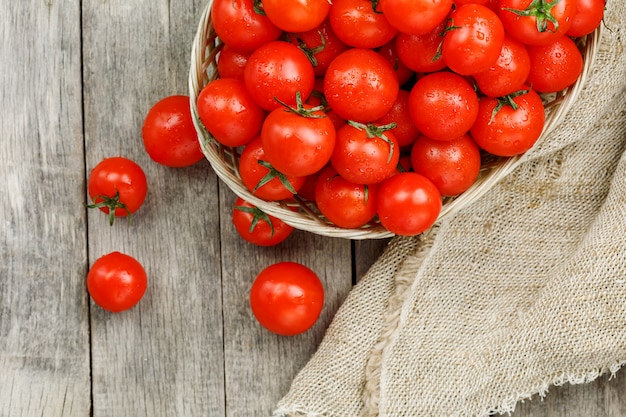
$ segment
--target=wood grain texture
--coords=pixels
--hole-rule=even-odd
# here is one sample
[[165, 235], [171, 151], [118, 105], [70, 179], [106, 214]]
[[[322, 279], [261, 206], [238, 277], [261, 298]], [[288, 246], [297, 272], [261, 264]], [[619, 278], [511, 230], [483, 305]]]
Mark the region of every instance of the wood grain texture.
[[0, 410], [0, 416], [86, 416], [90, 410], [87, 302], [83, 283], [86, 257], [82, 126], [81, 109], [80, 12], [78, 0], [47, 4], [28, 2], [12, 2], [1, 0], [0, 5], [0, 71], [3, 75], [0, 84], [0, 132], [2, 144], [0, 149], [0, 219], [2, 230], [0, 234]]

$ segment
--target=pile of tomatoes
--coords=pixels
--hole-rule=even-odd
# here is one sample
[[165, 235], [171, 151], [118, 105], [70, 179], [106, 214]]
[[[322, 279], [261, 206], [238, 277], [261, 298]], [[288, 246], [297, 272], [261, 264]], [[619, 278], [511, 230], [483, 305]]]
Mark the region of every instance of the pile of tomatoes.
[[357, 228], [376, 220], [394, 234], [415, 236], [431, 227], [441, 211], [442, 197], [460, 195], [476, 181], [485, 155], [514, 156], [529, 150], [540, 136], [546, 119], [541, 94], [561, 91], [574, 84], [581, 74], [584, 59], [575, 40], [593, 32], [602, 21], [605, 0], [310, 0], [295, 2], [274, 0], [212, 0], [211, 23], [221, 43], [217, 63], [219, 77], [205, 85], [196, 99], [200, 122], [218, 143], [240, 150], [239, 171], [243, 184], [256, 196], [267, 201], [287, 200], [295, 196], [315, 202], [322, 215], [338, 227]]

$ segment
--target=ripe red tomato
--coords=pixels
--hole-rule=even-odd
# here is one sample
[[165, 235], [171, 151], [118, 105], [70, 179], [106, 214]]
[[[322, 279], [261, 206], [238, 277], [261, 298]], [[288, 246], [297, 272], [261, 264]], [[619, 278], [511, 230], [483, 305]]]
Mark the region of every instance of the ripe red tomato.
[[389, 130], [395, 137], [400, 148], [406, 147], [412, 144], [420, 134], [419, 131], [412, 121], [409, 109], [409, 100], [410, 92], [402, 89], [400, 89], [397, 97], [391, 109], [382, 117], [375, 122], [375, 124], [381, 126], [395, 123], [397, 126]]
[[260, 136], [258, 136], [243, 147], [239, 162], [239, 172], [242, 182], [253, 194], [262, 199], [269, 201], [276, 201], [291, 198], [301, 188], [307, 177], [297, 176], [288, 176], [278, 171], [267, 162]]
[[558, 92], [570, 86], [576, 82], [583, 70], [583, 58], [581, 53], [572, 39], [566, 36], [564, 36], [547, 45], [537, 46], [529, 46], [528, 51], [530, 62], [530, 71], [526, 82], [531, 85], [536, 92], [543, 93]]
[[442, 204], [441, 196], [438, 190], [430, 180], [419, 174], [412, 172], [403, 172], [395, 175], [382, 182], [379, 188], [377, 201], [378, 213], [381, 224], [392, 233], [405, 236], [412, 236], [422, 233], [431, 227], [437, 219], [441, 210]]
[[448, 67], [458, 74], [470, 75], [487, 69], [496, 62], [503, 44], [505, 32], [504, 27], [497, 14], [487, 7], [479, 4], [464, 4], [455, 9], [449, 17], [442, 47], [442, 57]]
[[318, 319], [323, 308], [324, 300], [324, 288], [317, 274], [309, 268], [301, 264], [293, 262], [278, 262], [267, 267], [258, 274], [253, 283], [250, 290], [250, 306], [253, 313], [260, 324], [271, 332], [285, 336], [290, 336], [302, 333], [312, 327]]
[[315, 201], [317, 206], [320, 211], [326, 218], [339, 227], [346, 228], [357, 228], [363, 226], [373, 219], [377, 211], [376, 203], [378, 186], [377, 184], [367, 185], [353, 183], [340, 176], [331, 165], [322, 170], [317, 179], [315, 190]]
[[427, 74], [416, 82], [410, 93], [409, 100], [409, 108], [413, 122], [422, 133], [436, 140], [452, 140], [468, 132], [475, 120], [478, 112], [478, 96], [470, 84], [461, 76], [452, 72], [442, 71]]
[[255, 11], [255, 0], [213, 0], [211, 8], [211, 18], [213, 27], [221, 41], [237, 50], [247, 52], [253, 51], [265, 43], [276, 40], [282, 34], [282, 30], [275, 26], [268, 17]]
[[195, 164], [204, 158], [199, 142], [191, 114], [189, 97], [182, 95], [173, 95], [160, 100], [151, 108], [147, 114], [142, 127], [142, 137], [145, 150], [153, 161], [162, 165], [170, 167], [185, 167]]
[[89, 270], [86, 281], [89, 294], [95, 303], [105, 310], [115, 313], [129, 309], [136, 305], [142, 298], [147, 288], [147, 275], [143, 267], [134, 257], [118, 252], [112, 252], [97, 259]]
[[504, 41], [499, 57], [494, 65], [484, 71], [473, 74], [474, 80], [482, 93], [491, 97], [498, 97], [510, 94], [521, 89], [526, 81], [530, 71], [530, 58], [525, 45], [506, 34]]
[[412, 35], [422, 35], [432, 31], [438, 24], [445, 20], [452, 7], [453, 0], [381, 0], [381, 5], [384, 16], [389, 20], [389, 22], [401, 32]]
[[132, 160], [122, 157], [112, 157], [104, 159], [94, 167], [90, 173], [88, 181], [88, 193], [93, 203], [88, 208], [97, 208], [109, 215], [109, 221], [112, 226], [115, 217], [123, 217], [132, 214], [140, 208], [146, 197], [148, 189], [146, 175], [140, 166]]
[[392, 106], [398, 94], [399, 84], [394, 70], [390, 63], [378, 53], [370, 49], [352, 48], [342, 53], [331, 62], [324, 78], [324, 95], [329, 105], [338, 115], [347, 120], [352, 120], [363, 123], [371, 122], [383, 116]]
[[232, 214], [232, 221], [239, 235], [246, 241], [259, 246], [274, 246], [284, 241], [293, 232], [293, 227], [289, 225], [282, 220], [273, 216], [269, 215], [254, 205], [246, 201], [239, 197], [235, 202]]
[[369, 0], [333, 0], [329, 15], [331, 25], [334, 31], [343, 42], [353, 47], [362, 48], [377, 48], [392, 40], [397, 33], [399, 31], [389, 23], [384, 14], [381, 13], [379, 3], [375, 11], [374, 7], [375, 3]]
[[416, 72], [422, 73], [438, 71], [445, 68], [446, 64], [442, 57], [440, 50], [443, 40], [443, 35], [445, 28], [445, 21], [443, 21], [429, 32], [421, 35], [412, 35], [404, 33], [399, 33], [396, 37], [396, 48], [400, 59], [407, 67]]
[[499, 156], [512, 156], [521, 154], [532, 148], [540, 136], [545, 122], [545, 110], [540, 96], [532, 89], [525, 87], [525, 89], [503, 98], [495, 98], [483, 97], [480, 102], [478, 118], [469, 132], [479, 147], [492, 154]]
[[251, 52], [242, 52], [235, 49], [231, 45], [224, 44], [217, 57], [217, 66], [218, 72], [221, 78], [235, 78], [243, 80], [243, 72], [246, 64]]
[[315, 76], [313, 66], [303, 51], [291, 43], [282, 41], [275, 41], [264, 44], [254, 51], [248, 59], [244, 72], [244, 82], [249, 92], [257, 104], [264, 109], [270, 111], [281, 106], [280, 102], [290, 105], [296, 105], [296, 92], [299, 92], [303, 101], [307, 99], [313, 90]]
[[328, 19], [327, 19], [318, 26], [312, 30], [288, 34], [289, 38], [293, 44], [299, 47], [307, 56], [313, 65], [314, 71], [316, 77], [323, 77], [331, 61], [342, 52], [350, 47], [340, 40], [334, 32]]
[[265, 115], [264, 110], [257, 104], [240, 79], [230, 78], [220, 78], [208, 83], [200, 92], [197, 99], [198, 116], [206, 129], [217, 141], [226, 146], [236, 147], [246, 144], [260, 132]]
[[592, 33], [601, 23], [604, 16], [604, 13], [606, 2], [605, 0], [576, 0], [576, 12], [572, 24], [566, 34], [571, 37], [581, 37]]
[[500, 0], [499, 7], [499, 15], [506, 31], [517, 40], [528, 45], [546, 45], [565, 35], [571, 26], [576, 12], [576, 0], [544, 0], [540, 1], [526, 0]]
[[398, 143], [395, 137], [388, 127], [377, 126], [373, 124], [363, 125], [350, 121], [337, 132], [336, 144], [331, 157], [331, 164], [341, 176], [351, 182], [358, 184], [374, 184], [382, 181], [395, 173], [399, 159], [400, 151]]
[[422, 136], [416, 140], [411, 149], [411, 163], [413, 171], [424, 176], [433, 182], [442, 196], [455, 196], [464, 192], [474, 184], [478, 176], [481, 165], [481, 159], [480, 150], [470, 136], [466, 134], [456, 139], [449, 141], [438, 141]]
[[330, 119], [323, 111], [300, 102], [297, 107], [293, 108], [280, 107], [270, 112], [263, 124], [261, 138], [266, 159], [277, 170], [287, 175], [298, 176], [306, 176], [317, 172], [327, 164], [332, 154], [336, 139], [335, 127]]
[[279, 28], [287, 32], [298, 32], [307, 31], [313, 29], [322, 23], [328, 15], [331, 3], [327, 0], [301, 0], [297, 1], [285, 0], [262, 0], [263, 10], [269, 19]]

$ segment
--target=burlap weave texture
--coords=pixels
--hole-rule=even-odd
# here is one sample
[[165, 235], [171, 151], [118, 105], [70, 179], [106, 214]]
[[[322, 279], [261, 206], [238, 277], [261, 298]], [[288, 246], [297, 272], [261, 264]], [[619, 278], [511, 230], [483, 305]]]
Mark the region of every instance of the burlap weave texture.
[[608, 2], [600, 49], [585, 88], [561, 125], [543, 142], [524, 157], [524, 163], [481, 198], [420, 237], [394, 239], [386, 251], [348, 296], [329, 328], [316, 354], [295, 379], [289, 392], [278, 404], [275, 416], [482, 416], [513, 410], [518, 401], [546, 391], [552, 384], [588, 382], [605, 373], [616, 372], [626, 361], [626, 95], [626, 37], [619, 20], [626, 14], [626, 6], [622, 0]]

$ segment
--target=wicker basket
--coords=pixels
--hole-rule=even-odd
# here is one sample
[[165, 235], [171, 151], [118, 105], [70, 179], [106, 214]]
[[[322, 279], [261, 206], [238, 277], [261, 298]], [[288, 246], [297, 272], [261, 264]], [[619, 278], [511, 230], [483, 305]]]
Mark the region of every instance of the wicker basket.
[[[209, 0], [202, 14], [192, 48], [189, 81], [191, 110], [203, 152], [218, 176], [235, 194], [271, 215], [281, 219], [295, 228], [326, 236], [350, 239], [376, 239], [394, 236], [375, 220], [368, 224], [356, 229], [347, 229], [338, 227], [330, 223], [319, 211], [313, 202], [302, 199], [297, 196], [290, 200], [277, 202], [268, 202], [253, 195], [242, 183], [238, 170], [238, 162], [241, 150], [223, 146], [213, 139], [203, 126], [198, 117], [196, 101], [201, 89], [210, 81], [218, 77], [216, 58], [222, 46], [212, 26], [210, 12], [212, 1]], [[583, 72], [575, 84], [565, 91], [543, 97], [546, 107], [546, 122], [539, 142], [557, 126], [574, 103], [582, 88], [598, 49], [601, 28], [585, 38], [581, 45], [584, 62]], [[515, 169], [520, 162], [521, 156], [506, 158], [496, 158], [491, 162], [483, 165], [478, 179], [469, 189], [459, 196], [444, 198], [438, 221], [450, 216], [484, 194], [499, 181]], [[294, 205], [299, 210], [293, 211]]]

